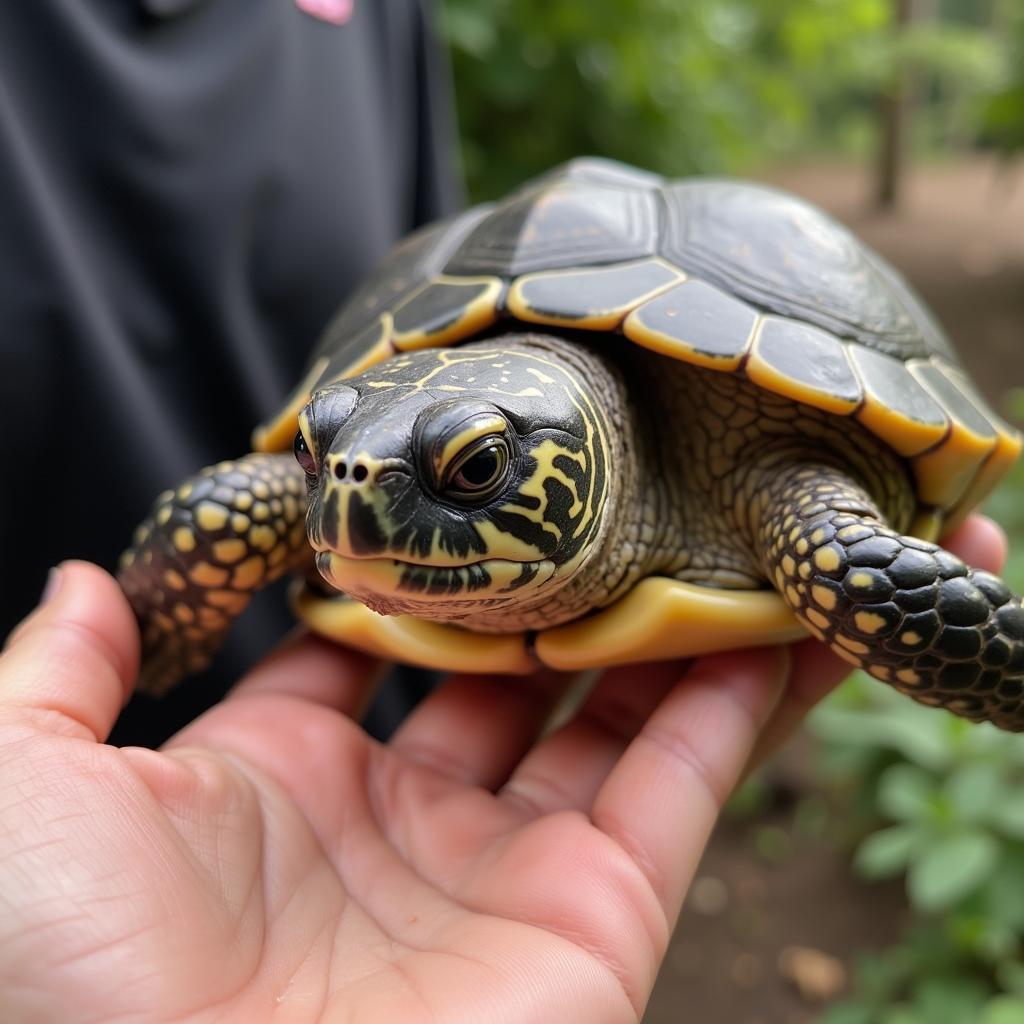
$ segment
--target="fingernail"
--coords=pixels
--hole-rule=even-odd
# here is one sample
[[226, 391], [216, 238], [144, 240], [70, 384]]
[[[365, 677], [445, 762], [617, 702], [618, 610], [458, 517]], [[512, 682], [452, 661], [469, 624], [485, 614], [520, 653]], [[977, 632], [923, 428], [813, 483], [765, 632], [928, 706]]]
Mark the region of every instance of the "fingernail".
[[52, 599], [58, 591], [62, 577], [62, 573], [60, 567], [54, 567], [49, 570], [46, 583], [39, 602], [40, 606], [44, 605]]

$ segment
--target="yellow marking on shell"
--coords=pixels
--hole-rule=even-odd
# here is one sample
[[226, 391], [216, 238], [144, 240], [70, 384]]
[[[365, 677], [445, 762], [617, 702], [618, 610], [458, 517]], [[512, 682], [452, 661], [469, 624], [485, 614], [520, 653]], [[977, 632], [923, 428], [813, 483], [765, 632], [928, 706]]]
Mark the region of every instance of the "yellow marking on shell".
[[825, 547], [817, 549], [813, 556], [813, 561], [816, 567], [822, 571], [827, 572], [837, 571], [841, 564], [839, 554], [834, 548]]
[[871, 575], [865, 572], [854, 572], [849, 578], [849, 584], [856, 589], [861, 589], [870, 588], [873, 583], [873, 579]]
[[912, 630], [908, 630], [899, 635], [899, 639], [902, 643], [908, 646], [916, 646], [922, 642], [922, 638], [920, 634]]
[[247, 594], [242, 594], [228, 590], [211, 590], [204, 593], [204, 598], [209, 604], [222, 609], [232, 615], [240, 614], [248, 604], [251, 597]]
[[906, 668], [896, 672], [896, 678], [902, 682], [913, 684], [920, 682], [920, 676], [914, 669]]
[[839, 633], [836, 637], [836, 642], [844, 647], [848, 650], [858, 654], [867, 654], [871, 650], [868, 646], [861, 642]]
[[811, 589], [811, 595], [814, 601], [822, 608], [828, 611], [834, 610], [837, 603], [837, 598], [835, 593], [826, 587], [819, 585], [814, 585]]
[[405, 663], [444, 671], [489, 672], [504, 674], [525, 674], [536, 670], [538, 662], [530, 655], [525, 634], [486, 634], [472, 632], [455, 626], [436, 623], [406, 615], [382, 616], [356, 601], [339, 597], [325, 597], [301, 585], [293, 594], [292, 603], [296, 614], [313, 632], [370, 654], [390, 659], [399, 658]]
[[556, 380], [552, 377], [544, 373], [540, 370], [534, 367], [527, 367], [526, 372], [539, 380], [544, 386], [556, 384]]
[[434, 467], [439, 477], [442, 477], [452, 461], [474, 442], [491, 435], [504, 434], [508, 426], [503, 417], [495, 414], [476, 417], [462, 430], [446, 443]]
[[866, 634], [873, 635], [877, 633], [887, 625], [886, 620], [880, 615], [876, 613], [867, 611], [858, 611], [854, 617], [854, 623], [857, 629]]
[[186, 553], [190, 552], [196, 548], [196, 539], [192, 530], [187, 527], [179, 527], [172, 533], [172, 541], [176, 549], [181, 552]]
[[228, 521], [229, 511], [221, 505], [210, 502], [204, 501], [199, 504], [194, 513], [195, 519], [201, 529], [212, 532], [223, 528]]
[[263, 577], [265, 566], [264, 559], [258, 555], [254, 555], [236, 567], [231, 578], [232, 586], [245, 590], [249, 590], [259, 584]]
[[996, 447], [982, 465], [976, 476], [956, 505], [946, 516], [943, 525], [944, 530], [954, 530], [966, 517], [969, 512], [980, 505], [1007, 473], [1019, 456], [1022, 448], [1022, 436], [1002, 421], [994, 422], [997, 432]]
[[[837, 415], [849, 415], [857, 409], [860, 400], [850, 400], [825, 389], [812, 386], [801, 380], [787, 376], [762, 357], [760, 350], [760, 342], [765, 321], [761, 318], [755, 327], [753, 340], [744, 369], [748, 377], [759, 386], [773, 393]], [[816, 328], [808, 328], [822, 334], [828, 334]], [[840, 344], [841, 349], [846, 348]]]
[[165, 525], [170, 519], [173, 513], [173, 508], [170, 506], [164, 506], [158, 509], [154, 517], [155, 522], [159, 525]]
[[395, 312], [395, 316], [406, 305], [435, 284], [463, 286], [474, 284], [486, 285], [452, 320], [439, 330], [431, 332], [416, 330], [400, 332], [392, 326], [392, 343], [397, 350], [404, 351], [449, 345], [478, 333], [491, 325], [497, 318], [497, 303], [504, 285], [500, 279], [488, 276], [472, 277], [456, 277], [437, 275], [405, 298]]
[[815, 608], [808, 608], [805, 613], [808, 619], [822, 630], [827, 630], [831, 624], [829, 619], [823, 614]]
[[269, 552], [277, 543], [277, 536], [273, 529], [264, 525], [255, 526], [249, 531], [248, 536], [249, 544], [253, 547], [263, 552]]
[[201, 561], [189, 569], [189, 577], [196, 583], [205, 587], [221, 587], [226, 583], [229, 577], [227, 570], [214, 566], [207, 562]]
[[317, 359], [300, 383], [289, 397], [283, 409], [269, 422], [256, 428], [252, 435], [252, 445], [255, 450], [265, 452], [286, 451], [292, 443], [296, 430], [296, 422], [299, 412], [308, 401], [312, 391], [329, 364], [329, 358], [324, 356]]
[[235, 537], [215, 542], [212, 546], [212, 553], [216, 560], [222, 563], [230, 565], [244, 557], [248, 549], [246, 543], [242, 540]]
[[[685, 280], [685, 275], [675, 267], [661, 259], [643, 259], [634, 264], [629, 263], [586, 270], [577, 269], [545, 271], [523, 275], [511, 285], [506, 300], [506, 306], [512, 315], [525, 322], [576, 327], [596, 331], [610, 331], [616, 329], [633, 309]], [[615, 305], [606, 305], [579, 317], [567, 316], [540, 309], [533, 305], [523, 292], [535, 282], [567, 282], [571, 288], [572, 281], [587, 277], [594, 279], [615, 279], [632, 265], [654, 264], [671, 275], [661, 283], [647, 289]]]
[[180, 573], [173, 569], [169, 569], [164, 572], [163, 577], [165, 584], [173, 590], [182, 591], [186, 589], [187, 583]]
[[805, 630], [778, 594], [767, 591], [730, 591], [701, 587], [661, 577], [650, 577], [640, 581], [616, 603], [585, 618], [539, 633], [535, 649], [541, 661], [554, 668], [570, 671], [656, 659], [660, 660], [766, 644], [787, 643], [805, 636]]

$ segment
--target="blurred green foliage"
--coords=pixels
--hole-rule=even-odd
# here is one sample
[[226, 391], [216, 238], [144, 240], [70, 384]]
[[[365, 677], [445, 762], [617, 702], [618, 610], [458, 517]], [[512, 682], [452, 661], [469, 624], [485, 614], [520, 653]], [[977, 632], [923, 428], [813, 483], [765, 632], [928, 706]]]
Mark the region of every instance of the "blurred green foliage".
[[998, 15], [999, 29], [1008, 53], [1009, 72], [1000, 88], [996, 89], [983, 107], [981, 125], [982, 138], [1010, 153], [1024, 149], [1024, 5], [1017, 0], [1000, 0], [996, 8]]
[[930, 146], [973, 141], [983, 104], [993, 125], [1015, 108], [1012, 100], [995, 101], [1011, 85], [1012, 40], [972, 16], [972, 0], [900, 34], [893, 30], [891, 0], [586, 0], [443, 0], [444, 29], [452, 54], [466, 171], [473, 199], [491, 198], [563, 159], [587, 152], [609, 156], [672, 175], [742, 171], [751, 165], [806, 151], [864, 152], [875, 144], [878, 97], [909, 72], [925, 116], [917, 120], [916, 142]]

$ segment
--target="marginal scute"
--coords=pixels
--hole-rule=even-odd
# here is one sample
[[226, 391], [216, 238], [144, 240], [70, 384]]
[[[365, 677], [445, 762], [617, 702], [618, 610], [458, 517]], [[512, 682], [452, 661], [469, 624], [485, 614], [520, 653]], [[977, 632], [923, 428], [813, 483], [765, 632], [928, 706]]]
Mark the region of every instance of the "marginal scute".
[[779, 595], [771, 591], [716, 590], [662, 577], [644, 578], [615, 604], [589, 617], [541, 632], [536, 639], [535, 652], [543, 663], [558, 670], [571, 671], [653, 660], [671, 659], [742, 647], [791, 642], [807, 634]]
[[300, 619], [315, 633], [361, 651], [384, 658], [397, 658], [404, 663], [440, 670], [478, 673], [525, 674], [536, 670], [537, 662], [530, 654], [526, 633], [496, 634], [475, 633], [457, 627], [417, 619], [409, 615], [381, 616], [358, 602], [341, 596], [326, 597], [301, 584], [291, 592], [293, 608]]
[[999, 435], [990, 420], [947, 374], [943, 373], [936, 360], [915, 360], [908, 364], [909, 371], [942, 405], [950, 417], [951, 429], [939, 445], [914, 459], [911, 464], [921, 502], [944, 509], [952, 508], [961, 500], [971, 485], [980, 467], [996, 448]]
[[600, 331], [613, 330], [635, 306], [684, 279], [682, 273], [661, 260], [652, 259], [591, 269], [564, 271], [550, 271], [519, 277], [510, 288], [506, 303], [509, 312], [524, 321]]
[[497, 277], [459, 277], [438, 276], [428, 281], [394, 309], [392, 342], [397, 350], [404, 351], [427, 347], [448, 345], [482, 331], [497, 319], [497, 302], [505, 284]]
[[690, 280], [675, 286], [634, 310], [624, 321], [623, 330], [627, 337], [639, 344], [667, 356], [693, 364], [723, 371], [733, 371], [738, 367], [749, 345], [758, 321], [758, 314], [750, 306], [702, 281]]
[[746, 373], [755, 383], [775, 393], [839, 415], [845, 415], [854, 411], [864, 397], [861, 386], [846, 356], [846, 346], [837, 338], [823, 330], [799, 322], [773, 316], [762, 318], [746, 366]]
[[942, 407], [909, 371], [901, 360], [860, 345], [847, 345], [847, 353], [863, 385], [865, 402], [855, 415], [865, 426], [903, 456], [917, 455], [940, 442], [949, 429], [949, 421]]

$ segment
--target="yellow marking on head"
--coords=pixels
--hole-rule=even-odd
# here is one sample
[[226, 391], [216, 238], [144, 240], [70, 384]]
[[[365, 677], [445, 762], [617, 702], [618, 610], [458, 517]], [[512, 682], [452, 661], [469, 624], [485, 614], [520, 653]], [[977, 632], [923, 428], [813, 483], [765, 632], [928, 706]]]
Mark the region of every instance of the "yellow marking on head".
[[237, 533], [243, 533], [248, 529], [251, 524], [249, 517], [241, 513], [232, 514], [230, 522], [232, 530]]
[[831, 624], [828, 618], [815, 608], [808, 608], [805, 614], [810, 621], [823, 630], [827, 630]]
[[818, 528], [811, 534], [810, 539], [811, 543], [817, 547], [824, 543], [826, 536], [826, 531], [822, 528]]
[[192, 483], [186, 483], [178, 488], [177, 493], [178, 498], [182, 501], [186, 501], [191, 495], [194, 488]]
[[189, 576], [196, 583], [205, 587], [221, 587], [227, 582], [229, 575], [225, 569], [216, 567], [207, 562], [203, 561], [198, 563], [189, 570]]
[[795, 548], [796, 553], [801, 556], [806, 555], [809, 550], [809, 544], [806, 538], [801, 537], [796, 541]]
[[802, 561], [798, 568], [798, 573], [802, 580], [809, 580], [813, 571], [810, 561]]
[[900, 635], [899, 639], [904, 644], [908, 646], [916, 646], [922, 642], [922, 636], [915, 631], [909, 630]]
[[849, 581], [850, 585], [858, 589], [866, 589], [872, 586], [874, 581], [872, 576], [866, 572], [855, 572], [850, 576]]
[[210, 607], [200, 607], [198, 610], [198, 618], [201, 625], [206, 628], [212, 630], [219, 630], [225, 628], [228, 624], [228, 620], [221, 613]]
[[173, 532], [172, 539], [174, 545], [177, 550], [184, 553], [194, 550], [196, 546], [196, 540], [193, 531], [187, 527], [179, 527]]
[[253, 504], [250, 514], [251, 518], [258, 522], [264, 522], [270, 518], [270, 507], [265, 501], [258, 501]]
[[839, 554], [834, 548], [823, 547], [814, 552], [813, 561], [816, 567], [822, 571], [827, 572], [837, 571], [840, 567], [841, 563]]
[[288, 554], [287, 548], [283, 545], [279, 544], [268, 554], [267, 559], [269, 566], [276, 568], [284, 561]]
[[246, 511], [252, 506], [254, 499], [252, 494], [247, 491], [242, 491], [237, 494], [233, 502], [234, 508], [242, 512]]
[[801, 603], [799, 594], [796, 588], [791, 585], [787, 585], [785, 591], [786, 599], [794, 606], [799, 607]]
[[232, 564], [244, 557], [248, 549], [246, 544], [243, 540], [236, 538], [231, 538], [215, 542], [212, 547], [212, 552], [217, 561], [226, 564]]
[[270, 497], [270, 493], [268, 485], [262, 480], [257, 479], [252, 482], [250, 489], [253, 495], [258, 499], [265, 500]]
[[836, 594], [832, 590], [820, 585], [813, 585], [811, 591], [812, 597], [817, 604], [826, 610], [830, 611], [835, 609], [837, 602]]
[[211, 502], [203, 501], [195, 511], [195, 519], [201, 529], [208, 531], [217, 531], [226, 525], [229, 514], [227, 509], [220, 505]]
[[473, 418], [464, 429], [460, 431], [446, 443], [434, 467], [440, 478], [454, 459], [473, 443], [490, 435], [504, 434], [507, 429], [506, 421], [500, 415], [492, 414]]
[[164, 506], [158, 509], [154, 517], [156, 523], [162, 526], [166, 524], [170, 519], [174, 509], [170, 506]]
[[826, 641], [826, 635], [823, 631], [813, 624], [802, 614], [798, 613], [796, 617], [807, 630], [813, 636], [820, 641]]
[[795, 574], [796, 565], [795, 560], [788, 554], [782, 558], [781, 565], [787, 577], [791, 577]]
[[162, 576], [167, 586], [174, 590], [182, 591], [186, 589], [187, 584], [184, 578], [175, 569], [167, 569]]
[[860, 611], [855, 614], [854, 621], [857, 628], [862, 632], [872, 635], [878, 632], [886, 626], [886, 620], [876, 613], [867, 611]]
[[245, 590], [251, 589], [260, 583], [263, 577], [265, 564], [263, 558], [258, 555], [254, 555], [236, 567], [231, 579], [232, 586]]

